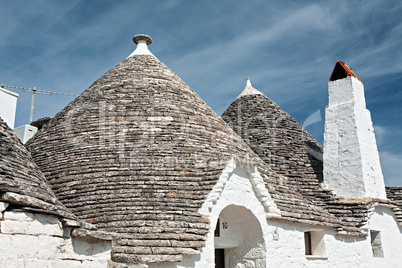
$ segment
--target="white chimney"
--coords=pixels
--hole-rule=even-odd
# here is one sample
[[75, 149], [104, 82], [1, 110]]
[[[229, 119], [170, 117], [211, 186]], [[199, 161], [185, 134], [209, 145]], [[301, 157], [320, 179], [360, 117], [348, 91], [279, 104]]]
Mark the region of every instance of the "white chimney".
[[14, 127], [15, 118], [17, 101], [19, 94], [16, 93], [8, 90], [4, 88], [0, 87], [0, 116], [8, 125], [12, 130]]
[[370, 113], [366, 108], [363, 84], [350, 67], [342, 61], [338, 61], [335, 66], [330, 79], [328, 87], [329, 93], [329, 105], [325, 112], [324, 153], [324, 187], [331, 190], [336, 194], [343, 197], [360, 199], [365, 198], [377, 198], [386, 199], [385, 188], [374, 131]]

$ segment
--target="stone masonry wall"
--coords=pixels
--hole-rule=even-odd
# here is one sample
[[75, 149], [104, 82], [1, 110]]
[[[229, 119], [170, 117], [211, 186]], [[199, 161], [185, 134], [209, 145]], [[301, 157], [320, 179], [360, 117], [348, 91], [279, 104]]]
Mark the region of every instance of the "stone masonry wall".
[[[27, 268], [36, 267], [83, 267], [107, 267], [107, 263], [110, 258], [110, 251], [111, 247], [110, 242], [92, 239], [86, 239], [70, 236], [71, 232], [71, 228], [64, 228], [57, 217], [40, 213], [32, 213], [24, 211], [20, 209], [10, 209], [3, 211], [0, 215], [0, 267], [23, 267]], [[7, 207], [7, 203], [1, 203], [2, 210]]]

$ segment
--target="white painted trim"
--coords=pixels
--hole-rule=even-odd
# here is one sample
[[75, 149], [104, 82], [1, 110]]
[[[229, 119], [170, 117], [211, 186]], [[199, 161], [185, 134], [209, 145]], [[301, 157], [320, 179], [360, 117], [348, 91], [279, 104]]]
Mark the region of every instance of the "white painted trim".
[[[247, 171], [249, 180], [258, 199], [264, 207], [266, 214], [266, 218], [277, 218], [281, 217], [281, 213], [270, 195], [260, 174], [255, 166], [249, 165], [246, 164], [245, 168], [242, 164], [243, 169]], [[206, 200], [199, 211], [201, 214], [205, 214], [209, 215], [212, 210], [213, 206], [216, 205], [224, 188], [230, 177], [233, 172], [238, 165], [241, 160], [240, 158], [232, 158], [228, 163], [218, 181], [212, 190], [208, 195]]]

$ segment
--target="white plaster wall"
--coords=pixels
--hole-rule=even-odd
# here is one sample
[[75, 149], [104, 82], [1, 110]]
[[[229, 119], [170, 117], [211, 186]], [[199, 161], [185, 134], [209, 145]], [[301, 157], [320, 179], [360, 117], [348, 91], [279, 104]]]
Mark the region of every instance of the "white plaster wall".
[[230, 242], [234, 240], [230, 238], [234, 238], [238, 241], [237, 245], [233, 245], [224, 246], [225, 250], [225, 262], [227, 267], [265, 267], [266, 263], [266, 250], [260, 224], [250, 210], [240, 206], [228, 205], [221, 213], [219, 217], [222, 231], [223, 223], [227, 223], [227, 229], [225, 229], [220, 238], [215, 237], [215, 248], [219, 246], [219, 241], [229, 239]]
[[[377, 258], [371, 257], [368, 267], [402, 267], [402, 228], [397, 222], [391, 209], [384, 207], [379, 206], [375, 209], [373, 214], [370, 219], [369, 224], [369, 230], [380, 231], [381, 236], [381, 240], [383, 248], [384, 258]], [[370, 243], [370, 238], [368, 238], [368, 243]]]
[[19, 94], [16, 93], [5, 89], [4, 88], [0, 88], [0, 116], [8, 125], [12, 130], [14, 127], [15, 118], [17, 101]]
[[370, 112], [366, 109], [363, 84], [356, 77], [349, 77], [329, 82], [329, 105], [325, 113], [324, 150], [324, 186], [340, 196], [348, 198], [365, 198], [369, 197], [386, 199], [385, 188]]
[[[267, 244], [267, 250], [268, 262], [267, 267], [366, 267], [367, 260], [370, 256], [366, 248], [367, 241], [365, 237], [338, 236], [332, 229], [322, 229], [312, 226], [291, 224], [286, 222], [268, 221], [271, 230], [276, 227], [279, 233], [279, 240], [274, 240], [272, 234], [266, 238]], [[304, 232], [309, 231], [316, 231], [321, 230], [324, 232], [325, 255], [314, 256], [306, 256], [305, 251]]]
[[322, 229], [324, 233], [325, 252], [324, 256], [311, 257], [305, 256], [304, 236], [304, 232], [317, 230], [319, 227], [303, 225], [297, 225], [285, 222], [272, 221], [268, 221], [268, 225], [272, 228], [277, 227], [279, 232], [279, 240], [274, 240], [272, 235], [266, 237], [268, 262], [267, 267], [371, 267], [401, 267], [402, 263], [402, 230], [399, 226], [391, 210], [386, 208], [377, 207], [371, 217], [370, 224], [371, 229], [381, 232], [382, 241], [384, 254], [384, 258], [375, 258], [372, 253], [370, 237], [366, 236], [361, 237], [338, 235], [334, 230], [327, 228]]
[[107, 267], [107, 262], [110, 258], [111, 243], [98, 240], [77, 238], [69, 236], [71, 229], [64, 229], [57, 217], [38, 213], [30, 213], [19, 210], [14, 210], [10, 211], [3, 211], [0, 223], [0, 267]]
[[[285, 221], [266, 219], [270, 214], [262, 203], [260, 195], [251, 181], [249, 173], [232, 163], [232, 172], [229, 172], [226, 183], [218, 182], [216, 187], [221, 188], [220, 196], [215, 196], [215, 201], [211, 207], [206, 203], [210, 209], [211, 229], [207, 237], [206, 247], [202, 249], [200, 255], [185, 256], [182, 262], [176, 263], [168, 263], [148, 265], [153, 268], [173, 268], [196, 267], [203, 268], [214, 267], [214, 257], [215, 241], [222, 246], [235, 245], [237, 241], [241, 241], [246, 236], [256, 240], [255, 236], [258, 232], [249, 234], [249, 229], [256, 229], [254, 225], [252, 228], [242, 227], [235, 231], [236, 239], [231, 238], [221, 242], [214, 237], [214, 231], [219, 214], [222, 221], [228, 221], [229, 227], [227, 231], [231, 231], [231, 222], [236, 214], [236, 208], [230, 213], [225, 213], [225, 208], [237, 206], [253, 213], [262, 235], [263, 247], [266, 251], [266, 262], [250, 263], [246, 262], [234, 264], [228, 261], [228, 268], [256, 267], [260, 268], [271, 267], [275, 268], [280, 267], [290, 268], [295, 267], [343, 267], [347, 268], [354, 267], [401, 267], [402, 230], [398, 225], [390, 209], [384, 208], [377, 208], [371, 216], [370, 227], [374, 230], [381, 232], [385, 258], [374, 258], [372, 254], [370, 236], [351, 236], [339, 235], [331, 228], [297, 224]], [[319, 231], [323, 232], [323, 240], [319, 243], [325, 247], [320, 252], [326, 252], [318, 256], [305, 256], [304, 231]], [[274, 234], [275, 228], [278, 232], [279, 240]], [[225, 237], [225, 231], [221, 230], [221, 234]]]

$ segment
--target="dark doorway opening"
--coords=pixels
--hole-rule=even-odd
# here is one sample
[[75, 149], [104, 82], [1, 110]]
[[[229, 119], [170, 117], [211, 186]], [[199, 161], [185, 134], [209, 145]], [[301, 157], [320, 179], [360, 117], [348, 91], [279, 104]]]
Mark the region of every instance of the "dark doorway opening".
[[215, 249], [215, 267], [218, 268], [224, 268], [225, 266], [225, 262], [224, 249]]

